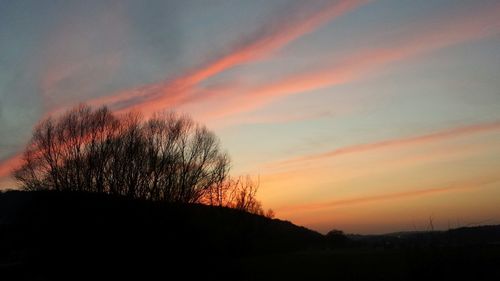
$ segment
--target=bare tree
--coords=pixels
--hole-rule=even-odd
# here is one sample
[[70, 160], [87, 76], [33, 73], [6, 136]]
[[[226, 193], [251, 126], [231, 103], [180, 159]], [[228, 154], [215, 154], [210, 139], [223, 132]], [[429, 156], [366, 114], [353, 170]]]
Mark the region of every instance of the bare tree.
[[261, 203], [256, 197], [260, 182], [258, 177], [255, 181], [251, 176], [247, 175], [248, 176], [242, 176], [235, 178], [229, 177], [225, 177], [221, 184], [217, 184], [210, 188], [208, 192], [205, 193], [202, 202], [209, 205], [232, 208], [260, 215], [267, 216], [269, 219], [274, 217], [274, 211], [270, 209], [265, 213]]
[[229, 157], [220, 148], [220, 143], [214, 134], [185, 116], [178, 116], [172, 113], [158, 114], [145, 122], [140, 114], [134, 113], [121, 117], [116, 117], [105, 107], [95, 110], [85, 105], [79, 105], [58, 118], [50, 117], [40, 123], [35, 129], [31, 140], [24, 154], [24, 163], [14, 174], [27, 190], [45, 189], [102, 192], [144, 199], [191, 203], [198, 202], [215, 187], [224, 183], [229, 172]]
[[209, 205], [223, 207], [233, 207], [235, 202], [236, 194], [240, 178], [235, 179], [228, 177], [221, 176], [219, 183], [213, 185], [208, 191], [203, 199], [203, 202]]
[[38, 189], [73, 190], [84, 191], [97, 185], [97, 190], [103, 190], [102, 171], [109, 144], [104, 140], [110, 138], [118, 124], [116, 118], [104, 107], [93, 112], [88, 106], [80, 105], [63, 115], [57, 119], [50, 117], [41, 122], [35, 127], [32, 138], [27, 147], [24, 154], [24, 165], [13, 174], [28, 189]]
[[274, 210], [270, 209], [268, 209], [265, 214], [266, 217], [271, 219], [275, 217], [275, 213]]
[[229, 157], [220, 147], [220, 143], [216, 136], [205, 127], [197, 124], [187, 116], [180, 116], [173, 113], [160, 113], [145, 121], [140, 113], [131, 113], [118, 117], [105, 107], [94, 110], [87, 105], [80, 105], [56, 118], [50, 117], [42, 121], [35, 127], [32, 138], [24, 153], [24, 164], [13, 173], [27, 190], [38, 190], [42, 189], [80, 191], [105, 193], [157, 201], [193, 203], [198, 202], [216, 206], [228, 207], [274, 218], [274, 212], [269, 209], [265, 215], [260, 201], [256, 197], [260, 179], [254, 180], [249, 176], [234, 178], [229, 177], [230, 161]]
[[237, 184], [236, 189], [236, 195], [234, 203], [234, 208], [247, 211], [251, 213], [260, 214], [258, 215], [263, 215], [263, 211], [261, 203], [256, 199], [256, 195], [260, 184], [260, 180], [254, 181], [249, 175], [244, 178], [240, 178]]

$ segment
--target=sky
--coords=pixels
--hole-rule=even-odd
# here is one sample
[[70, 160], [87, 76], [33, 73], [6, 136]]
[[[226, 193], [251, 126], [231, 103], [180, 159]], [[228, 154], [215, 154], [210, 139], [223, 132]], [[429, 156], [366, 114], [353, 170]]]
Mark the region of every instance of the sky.
[[338, 228], [350, 233], [382, 233], [403, 230], [427, 230], [431, 219], [436, 229], [482, 224], [500, 224], [500, 44], [500, 1], [439, 0], [425, 1], [401, 0], [260, 0], [112, 1], [0, 0], [0, 189], [16, 188], [17, 184], [8, 174], [20, 163], [20, 156], [35, 124], [51, 114], [57, 114], [81, 102], [96, 106], [107, 105], [116, 112], [141, 111], [146, 117], [158, 111], [169, 110], [186, 113], [215, 132], [230, 155], [233, 175], [249, 174], [259, 177], [260, 187], [258, 196], [265, 208], [272, 208], [279, 218], [323, 232]]

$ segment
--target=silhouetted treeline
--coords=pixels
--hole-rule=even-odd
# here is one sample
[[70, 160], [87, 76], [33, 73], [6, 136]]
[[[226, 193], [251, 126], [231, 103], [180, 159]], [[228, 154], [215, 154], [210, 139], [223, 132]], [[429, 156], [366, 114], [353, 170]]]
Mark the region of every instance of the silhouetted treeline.
[[231, 179], [229, 175], [230, 161], [227, 153], [222, 150], [218, 138], [204, 126], [197, 124], [189, 117], [168, 113], [157, 114], [146, 120], [139, 113], [131, 113], [121, 116], [114, 115], [108, 108], [104, 107], [95, 110], [86, 105], [80, 105], [56, 118], [50, 116], [35, 127], [32, 138], [24, 153], [24, 165], [13, 173], [26, 190], [62, 190], [94, 192], [158, 201], [192, 203], [199, 202], [215, 205], [232, 207], [256, 213], [263, 214], [262, 207], [255, 197], [258, 185], [250, 178]]

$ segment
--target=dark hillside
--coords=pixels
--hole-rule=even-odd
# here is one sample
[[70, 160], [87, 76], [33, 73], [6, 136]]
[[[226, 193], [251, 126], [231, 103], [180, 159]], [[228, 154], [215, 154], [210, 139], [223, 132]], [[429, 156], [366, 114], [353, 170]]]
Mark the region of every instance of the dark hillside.
[[99, 194], [44, 191], [46, 192], [8, 192], [0, 195], [0, 261], [1, 271], [16, 277], [22, 275], [27, 279], [33, 276], [42, 277], [48, 280], [59, 277], [72, 279], [88, 277], [94, 279], [101, 278], [104, 274], [108, 277], [128, 277], [132, 274], [142, 278], [159, 274], [170, 277], [181, 272], [185, 278], [202, 276], [206, 279], [232, 279], [239, 274], [238, 259], [242, 257], [276, 253], [284, 253], [323, 246], [323, 235], [304, 228], [296, 226], [289, 222], [267, 218], [231, 209], [197, 205], [171, 204], [136, 200]]
[[102, 194], [45, 191], [41, 192], [11, 192], [0, 194], [0, 280], [140, 280], [312, 280], [500, 280], [500, 226], [484, 226], [432, 232], [401, 232], [383, 235], [372, 235], [326, 236], [291, 223], [231, 209], [199, 205], [171, 204], [118, 197]]

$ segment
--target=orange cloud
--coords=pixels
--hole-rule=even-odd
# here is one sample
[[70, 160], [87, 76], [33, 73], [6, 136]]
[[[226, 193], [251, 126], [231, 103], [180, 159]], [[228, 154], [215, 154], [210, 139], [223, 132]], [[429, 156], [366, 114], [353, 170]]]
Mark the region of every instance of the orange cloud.
[[20, 166], [22, 162], [22, 154], [17, 154], [1, 162], [0, 163], [0, 179], [3, 178], [9, 177], [12, 171]]
[[307, 204], [285, 207], [278, 210], [280, 213], [287, 212], [300, 212], [344, 206], [390, 200], [395, 200], [420, 196], [423, 196], [442, 193], [459, 191], [473, 189], [486, 185], [500, 181], [500, 178], [496, 177], [486, 177], [486, 178], [467, 181], [462, 183], [456, 184], [454, 183], [444, 187], [431, 188], [419, 190], [415, 190], [395, 193], [353, 198], [343, 199], [320, 203]]
[[306, 161], [324, 159], [346, 154], [357, 153], [392, 147], [408, 145], [425, 143], [447, 139], [462, 136], [478, 133], [494, 131], [500, 130], [500, 121], [496, 121], [494, 122], [477, 124], [468, 126], [454, 128], [434, 133], [412, 137], [391, 139], [378, 142], [348, 146], [322, 153], [310, 155], [282, 161], [281, 164], [285, 164]]
[[108, 105], [117, 110], [139, 109], [146, 111], [155, 111], [184, 102], [187, 97], [195, 92], [197, 84], [234, 66], [253, 62], [261, 59], [282, 48], [291, 42], [317, 29], [332, 20], [369, 1], [370, 0], [340, 0], [320, 7], [315, 11], [304, 17], [301, 13], [296, 12], [300, 17], [287, 14], [287, 18], [292, 18], [292, 20], [281, 19], [261, 30], [260, 34], [240, 44], [231, 52], [171, 81], [162, 82], [145, 86], [89, 101], [92, 105]]
[[233, 92], [242, 92], [240, 96], [235, 97], [231, 103], [225, 105], [220, 111], [209, 113], [210, 117], [220, 117], [250, 111], [266, 105], [278, 98], [333, 86], [357, 80], [376, 68], [392, 62], [413, 57], [420, 54], [468, 41], [476, 40], [500, 33], [500, 4], [471, 16], [465, 17], [455, 17], [436, 26], [427, 26], [415, 28], [406, 33], [411, 36], [394, 43], [392, 47], [371, 50], [369, 49], [353, 55], [330, 67], [289, 76], [276, 82], [264, 84], [243, 89], [234, 89]]

